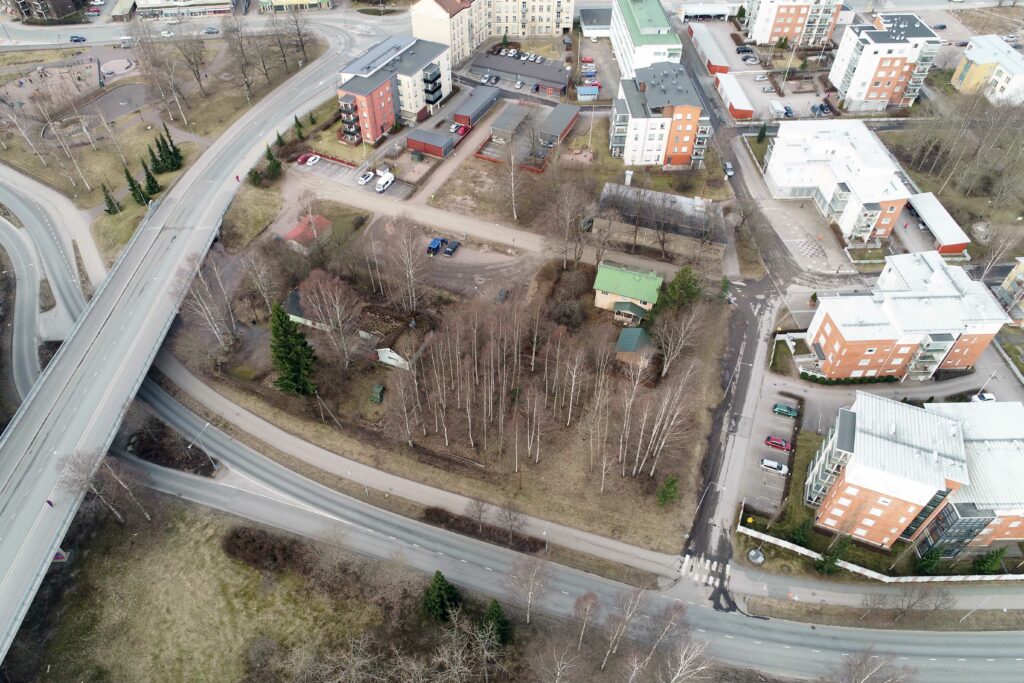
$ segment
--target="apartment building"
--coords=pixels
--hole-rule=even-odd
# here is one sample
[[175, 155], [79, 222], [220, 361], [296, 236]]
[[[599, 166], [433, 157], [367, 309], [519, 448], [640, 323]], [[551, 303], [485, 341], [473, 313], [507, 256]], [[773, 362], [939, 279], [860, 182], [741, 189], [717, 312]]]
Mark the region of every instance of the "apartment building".
[[682, 51], [681, 39], [669, 22], [664, 10], [658, 0], [614, 0], [612, 8], [610, 35], [612, 45], [622, 79], [632, 79], [637, 70], [661, 62], [680, 63]]
[[955, 557], [966, 551], [984, 549], [996, 542], [1015, 542], [1024, 538], [1024, 405], [1017, 403], [982, 402], [978, 403], [927, 404], [922, 408], [865, 392], [857, 392], [854, 404], [839, 411], [835, 425], [808, 467], [804, 488], [804, 504], [817, 508], [815, 524], [824, 529], [851, 536], [861, 542], [888, 549], [899, 540], [917, 542], [920, 555], [936, 547], [944, 557]]
[[835, 222], [848, 242], [887, 238], [896, 225], [902, 209], [912, 194], [902, 179], [901, 168], [876, 135], [862, 121], [819, 120], [781, 122], [777, 136], [770, 139], [765, 158], [764, 174], [766, 183], [773, 196], [778, 199], [812, 199], [820, 212], [828, 221]]
[[1006, 276], [1001, 284], [993, 289], [994, 294], [1003, 305], [1014, 324], [1019, 327], [1024, 326], [1024, 257], [1016, 257], [1014, 266]]
[[126, 8], [123, 3], [117, 3], [111, 13], [112, 17], [124, 17], [117, 20], [130, 20], [130, 15], [118, 14], [120, 9], [129, 10], [134, 3], [136, 15], [140, 18], [176, 17], [197, 16], [220, 16], [232, 14], [233, 8], [233, 0], [137, 0], [133, 3], [129, 2]]
[[886, 257], [886, 265], [870, 294], [820, 296], [816, 312], [807, 329], [806, 340], [816, 356], [819, 373], [831, 379], [894, 376], [901, 379], [927, 380], [939, 369], [960, 370], [971, 368], [1003, 325], [1011, 321], [984, 283], [972, 280], [961, 267], [948, 265], [936, 251]]
[[890, 107], [903, 108], [913, 105], [917, 98], [941, 45], [941, 40], [925, 22], [914, 14], [877, 14], [872, 24], [853, 24], [845, 30], [828, 77], [830, 82], [837, 88], [843, 108], [853, 112], [882, 111]]
[[659, 166], [671, 168], [701, 167], [713, 131], [708, 113], [704, 108], [696, 86], [684, 67], [679, 63], [662, 62], [637, 69], [633, 78], [620, 80], [618, 95], [613, 106], [612, 128], [609, 143], [612, 157], [622, 158], [626, 166]]
[[749, 37], [759, 44], [776, 44], [784, 37], [790, 46], [825, 46], [831, 41], [843, 4], [841, 0], [748, 0], [746, 5], [747, 28]]
[[1009, 44], [999, 35], [984, 35], [971, 38], [961, 60], [952, 76], [951, 83], [958, 91], [969, 93], [980, 93], [993, 103], [1019, 104], [1024, 102], [1024, 55]]
[[3, 0], [3, 11], [7, 14], [25, 19], [50, 20], [61, 19], [80, 10], [73, 0]]
[[573, 22], [574, 0], [420, 0], [411, 6], [412, 32], [415, 37], [448, 45], [451, 49], [451, 59], [455, 65], [466, 61], [476, 49], [492, 36], [522, 37], [563, 35], [571, 31]]
[[440, 102], [451, 93], [452, 86], [450, 53], [447, 45], [404, 36], [392, 36], [371, 47], [359, 57], [343, 67], [339, 73], [337, 92], [343, 123], [339, 138], [348, 144], [375, 143], [401, 121], [411, 125], [426, 118], [437, 110]]

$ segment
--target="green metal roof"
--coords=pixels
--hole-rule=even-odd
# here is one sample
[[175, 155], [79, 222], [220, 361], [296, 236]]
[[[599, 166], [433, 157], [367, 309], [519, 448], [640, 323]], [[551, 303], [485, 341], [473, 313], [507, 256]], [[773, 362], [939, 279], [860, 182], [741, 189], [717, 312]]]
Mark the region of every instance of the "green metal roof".
[[630, 313], [642, 320], [646, 317], [647, 311], [640, 306], [630, 301], [621, 301], [613, 304], [613, 310], [616, 312], [625, 312]]
[[642, 328], [624, 328], [620, 333], [615, 348], [615, 352], [633, 352], [644, 349], [652, 344], [652, 340], [648, 333]]
[[599, 265], [593, 289], [611, 293], [635, 300], [656, 303], [663, 278], [653, 271], [645, 271], [635, 270], [617, 263], [606, 261], [602, 261]]
[[681, 48], [681, 41], [675, 30], [670, 24], [659, 0], [615, 0], [622, 15], [634, 46], [649, 45], [663, 45]]

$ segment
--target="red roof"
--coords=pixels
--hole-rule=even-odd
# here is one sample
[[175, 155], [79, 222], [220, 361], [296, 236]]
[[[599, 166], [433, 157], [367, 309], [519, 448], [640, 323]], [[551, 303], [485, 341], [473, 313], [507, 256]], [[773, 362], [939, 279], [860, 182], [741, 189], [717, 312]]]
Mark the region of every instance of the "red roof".
[[315, 242], [317, 238], [329, 232], [331, 228], [331, 224], [326, 218], [321, 215], [310, 216], [306, 215], [301, 219], [285, 237], [286, 240], [294, 242], [305, 248], [307, 248]]
[[450, 17], [453, 17], [461, 11], [470, 7], [473, 1], [474, 0], [434, 0], [440, 6], [448, 13]]

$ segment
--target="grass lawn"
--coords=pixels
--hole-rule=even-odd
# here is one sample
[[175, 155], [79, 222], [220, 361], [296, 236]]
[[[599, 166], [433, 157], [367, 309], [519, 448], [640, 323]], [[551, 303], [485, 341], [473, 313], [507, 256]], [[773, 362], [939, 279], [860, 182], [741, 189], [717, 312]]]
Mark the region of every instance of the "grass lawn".
[[330, 235], [322, 238], [321, 243], [326, 249], [343, 249], [354, 235], [365, 225], [369, 218], [369, 214], [353, 207], [329, 200], [318, 200], [316, 211], [331, 222], [332, 228]]
[[109, 215], [105, 213], [100, 214], [93, 222], [91, 228], [98, 247], [106, 263], [112, 263], [120, 250], [130, 239], [139, 223], [145, 214], [146, 208], [138, 204], [128, 197], [121, 202], [122, 210], [119, 214]]
[[1010, 26], [1015, 22], [1024, 21], [1024, 6], [1014, 6], [1010, 7], [993, 7], [982, 9], [962, 10], [952, 12], [959, 20], [979, 34], [1005, 34]]
[[221, 239], [226, 249], [234, 253], [242, 249], [272, 223], [281, 210], [283, 203], [280, 188], [275, 185], [264, 188], [255, 186], [245, 180], [241, 185], [224, 217], [221, 232]]
[[736, 245], [738, 257], [740, 264], [740, 271], [742, 278], [758, 280], [766, 274], [766, 269], [753, 236], [746, 230], [741, 229], [736, 231]]
[[758, 142], [756, 136], [748, 136], [744, 138], [749, 145], [752, 155], [759, 166], [763, 166], [766, 154], [768, 149], [770, 138], [766, 136], [763, 141]]
[[858, 248], [851, 248], [849, 251], [850, 256], [853, 261], [879, 261], [884, 260], [885, 252], [880, 248], [868, 248], [864, 249]]
[[337, 131], [343, 126], [340, 120], [328, 128], [307, 138], [307, 147], [312, 150], [324, 153], [351, 163], [357, 165], [361, 164], [375, 150], [370, 146], [365, 144], [357, 146], [352, 146], [344, 143], [337, 138]]
[[72, 49], [44, 49], [40, 50], [27, 50], [4, 52], [0, 52], [0, 68], [10, 67], [22, 65], [42, 64], [70, 58], [80, 54], [82, 50]]
[[796, 367], [793, 360], [793, 356], [787, 344], [782, 341], [777, 341], [775, 344], [770, 365], [771, 371], [782, 375], [797, 376]]
[[1021, 349], [1024, 344], [1024, 332], [1016, 328], [1011, 328], [1005, 325], [998, 335], [998, 339], [1003, 349], [1020, 372], [1024, 373], [1024, 356]]
[[[765, 517], [754, 515], [748, 526], [786, 540], [799, 528], [807, 523], [814, 524], [814, 510], [803, 503], [803, 488], [808, 466], [825, 438], [807, 430], [801, 430], [796, 439], [796, 448], [792, 462], [785, 505], [779, 519], [772, 523]], [[877, 550], [852, 541], [842, 559], [872, 570], [887, 573], [894, 560], [907, 548], [905, 543], [897, 542], [891, 553]], [[812, 527], [806, 547], [817, 552], [823, 552], [835, 537]], [[913, 574], [913, 553], [906, 553], [892, 573], [896, 575]], [[793, 557], [793, 565], [813, 571], [813, 564]], [[790, 555], [780, 549], [772, 549]]]
[[198, 507], [174, 507], [171, 521], [163, 528], [154, 527], [150, 533], [133, 535], [111, 524], [96, 537], [82, 563], [77, 587], [71, 595], [47, 657], [49, 680], [171, 681], [230, 681], [243, 679], [250, 641], [259, 635], [275, 639], [285, 646], [317, 641], [340, 644], [380, 618], [375, 609], [354, 601], [330, 599], [309, 588], [303, 579], [289, 574], [276, 580], [227, 557], [221, 549], [221, 537], [238, 520]]
[[958, 91], [952, 86], [951, 81], [955, 69], [944, 69], [933, 68], [929, 72], [926, 78], [926, 84], [946, 96], [959, 96]]
[[551, 60], [560, 61], [564, 60], [565, 53], [562, 48], [562, 40], [560, 36], [552, 36], [550, 37], [524, 38], [519, 40], [521, 46], [520, 50], [536, 54]]

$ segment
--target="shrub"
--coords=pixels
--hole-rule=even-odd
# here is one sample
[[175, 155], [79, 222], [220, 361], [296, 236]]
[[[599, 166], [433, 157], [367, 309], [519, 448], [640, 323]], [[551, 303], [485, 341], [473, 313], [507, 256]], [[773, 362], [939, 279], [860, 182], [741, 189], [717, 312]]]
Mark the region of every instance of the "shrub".
[[808, 380], [811, 376], [807, 373], [802, 371], [800, 374], [800, 378], [803, 380]]
[[938, 548], [933, 548], [915, 560], [915, 571], [921, 575], [932, 575], [936, 573], [941, 558], [940, 553]]
[[836, 563], [841, 560], [850, 542], [849, 538], [845, 536], [841, 536], [832, 543], [825, 551], [821, 553], [822, 557], [815, 562], [815, 570], [820, 573], [826, 575], [832, 575], [838, 572], [839, 568]]
[[553, 301], [550, 307], [550, 316], [553, 321], [566, 327], [572, 329], [578, 328], [584, 320], [584, 314], [582, 308], [578, 302], [574, 300], [568, 301]]
[[229, 557], [245, 563], [259, 570], [274, 571], [297, 568], [304, 563], [306, 552], [303, 545], [297, 540], [285, 537], [266, 530], [252, 527], [233, 527], [222, 539], [222, 548]]
[[663, 482], [656, 492], [656, 499], [659, 507], [664, 508], [677, 500], [678, 496], [678, 479], [674, 476], [669, 476]]
[[996, 574], [1002, 572], [1002, 561], [1007, 549], [1004, 547], [990, 551], [974, 559], [974, 569], [977, 574]]
[[810, 539], [812, 524], [811, 520], [805, 520], [800, 526], [795, 529], [789, 534], [788, 539], [791, 542], [798, 545], [806, 547]]

